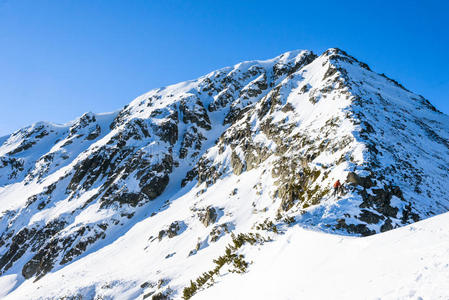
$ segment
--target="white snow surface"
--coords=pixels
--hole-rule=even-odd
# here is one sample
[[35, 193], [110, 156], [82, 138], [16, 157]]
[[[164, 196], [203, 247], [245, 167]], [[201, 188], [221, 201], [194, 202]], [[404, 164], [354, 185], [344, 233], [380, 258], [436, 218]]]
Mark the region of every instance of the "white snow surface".
[[[447, 299], [449, 295], [449, 230], [449, 212], [394, 230], [364, 238], [335, 235], [307, 229], [297, 225], [287, 228], [271, 242], [261, 246], [252, 246], [244, 250], [247, 260], [254, 262], [247, 273], [242, 275], [225, 272], [212, 287], [199, 293], [191, 299], [378, 299]], [[88, 300], [100, 295], [107, 299], [136, 299], [140, 295], [140, 284], [162, 275], [173, 276], [169, 284], [174, 288], [179, 284], [184, 284], [194, 276], [211, 267], [209, 261], [222, 253], [205, 248], [201, 258], [193, 256], [187, 259], [187, 254], [192, 241], [188, 236], [205, 230], [199, 227], [188, 229], [185, 236], [162, 242], [158, 245], [150, 245], [147, 239], [154, 224], [167, 223], [163, 214], [155, 220], [148, 219], [135, 225], [131, 230], [111, 244], [62, 269], [47, 275], [38, 282], [26, 281], [18, 289], [14, 289], [21, 280], [14, 275], [0, 276], [0, 288], [3, 299], [49, 299], [64, 295], [82, 295]], [[184, 196], [175, 208], [182, 215], [182, 210], [187, 208], [188, 200]], [[175, 253], [172, 257], [165, 259], [166, 253]], [[242, 219], [248, 217], [241, 214]]]
[[[274, 240], [263, 245], [249, 246], [242, 251], [246, 260], [252, 262], [247, 273], [242, 275], [230, 273], [224, 270], [214, 286], [199, 292], [191, 299], [393, 299], [447, 299], [449, 295], [449, 263], [447, 259], [449, 252], [449, 212], [398, 229], [368, 237], [355, 237], [330, 234], [304, 228], [298, 225], [281, 228], [281, 234], [272, 235]], [[151, 218], [147, 218], [136, 224], [123, 236], [118, 236], [114, 242], [54, 272], [48, 274], [37, 282], [30, 280], [23, 282], [20, 276], [11, 274], [0, 277], [0, 288], [3, 299], [51, 299], [66, 295], [82, 295], [84, 299], [93, 299], [100, 296], [106, 299], [141, 299], [141, 284], [156, 278], [169, 278], [168, 284], [173, 290], [184, 286], [192, 279], [211, 268], [212, 260], [223, 254], [223, 247], [230, 239], [226, 236], [219, 240], [215, 247], [206, 247], [193, 256], [188, 256], [190, 250], [194, 248], [196, 242], [209, 243], [206, 227], [194, 222], [194, 217], [185, 218], [194, 199], [191, 195], [183, 195], [170, 208]], [[235, 219], [223, 214], [218, 221], [225, 222], [232, 219], [245, 231], [250, 230], [250, 220], [255, 218], [249, 204], [241, 206], [242, 198], [251, 193], [248, 183], [255, 172], [249, 172], [238, 182], [224, 182], [204, 195], [201, 205], [213, 204], [226, 207], [226, 211], [235, 213]], [[152, 236], [157, 234], [155, 228], [182, 217], [190, 227], [182, 234], [172, 239], [150, 242]], [[226, 200], [229, 185], [243, 190], [241, 196]]]
[[449, 231], [449, 213], [445, 214], [394, 230], [368, 237], [361, 238], [333, 235], [304, 229], [298, 226], [293, 227], [275, 241], [259, 249], [248, 251], [247, 258], [255, 262], [249, 272], [242, 275], [231, 274], [225, 277], [214, 286], [199, 293], [191, 299], [197, 300], [204, 299], [346, 299], [449, 299]]

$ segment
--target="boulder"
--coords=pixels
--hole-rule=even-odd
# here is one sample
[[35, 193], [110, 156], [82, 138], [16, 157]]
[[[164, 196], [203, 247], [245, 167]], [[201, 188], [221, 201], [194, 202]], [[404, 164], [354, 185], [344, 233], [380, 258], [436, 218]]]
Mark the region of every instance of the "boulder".
[[370, 177], [362, 177], [357, 174], [354, 172], [349, 172], [348, 174], [345, 182], [349, 184], [361, 186], [365, 188], [369, 188], [373, 186], [373, 183]]
[[213, 207], [208, 207], [205, 212], [204, 214], [200, 215], [200, 220], [203, 224], [206, 228], [207, 227], [211, 224], [215, 223], [216, 220], [218, 216], [216, 209]]

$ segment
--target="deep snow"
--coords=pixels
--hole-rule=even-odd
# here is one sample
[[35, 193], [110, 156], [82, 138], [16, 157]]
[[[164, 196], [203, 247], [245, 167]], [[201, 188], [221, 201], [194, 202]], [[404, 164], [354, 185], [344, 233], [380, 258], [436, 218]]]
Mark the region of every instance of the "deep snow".
[[293, 299], [449, 299], [449, 212], [441, 215], [404, 227], [369, 237], [359, 238], [333, 235], [307, 230], [297, 226], [289, 230], [275, 242], [265, 246], [258, 251], [248, 252], [248, 259], [254, 260], [254, 264], [248, 273], [243, 275], [229, 275], [209, 289], [199, 293], [191, 299], [274, 299], [282, 300]]

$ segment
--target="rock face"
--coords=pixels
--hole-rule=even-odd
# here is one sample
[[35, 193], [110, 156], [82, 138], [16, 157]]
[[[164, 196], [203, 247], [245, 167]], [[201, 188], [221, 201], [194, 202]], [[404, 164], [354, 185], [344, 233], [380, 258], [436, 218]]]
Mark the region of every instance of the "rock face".
[[158, 239], [161, 240], [166, 236], [169, 238], [172, 238], [178, 235], [187, 228], [184, 222], [182, 221], [174, 221], [169, 225], [167, 229], [161, 230], [158, 235]]
[[[19, 269], [24, 278], [40, 279], [48, 272], [59, 269], [103, 245], [110, 244], [137, 222], [155, 217], [160, 213], [170, 214], [177, 199], [183, 195], [205, 210], [189, 219], [193, 210], [186, 210], [184, 219], [176, 212], [169, 226], [154, 233], [161, 243], [186, 235], [196, 221], [208, 236], [194, 242], [198, 256], [204, 248], [239, 228], [242, 218], [254, 224], [269, 218], [273, 223], [287, 220], [329, 232], [356, 235], [369, 235], [389, 230], [447, 211], [449, 204], [448, 168], [449, 156], [449, 118], [436, 110], [426, 99], [407, 90], [397, 82], [374, 72], [365, 64], [338, 49], [330, 49], [318, 56], [309, 51], [292, 51], [270, 60], [245, 62], [213, 72], [198, 79], [154, 90], [137, 98], [118, 112], [104, 114], [87, 113], [69, 124], [61, 125], [40, 122], [0, 139], [0, 275]], [[332, 184], [337, 179], [344, 183], [344, 194], [332, 196]], [[233, 217], [243, 211], [250, 212], [240, 219]], [[210, 195], [209, 190], [222, 187], [216, 195]], [[214, 204], [214, 197], [223, 199]], [[166, 261], [177, 255], [169, 254]], [[239, 193], [250, 186], [250, 191]]]
[[215, 222], [217, 219], [218, 215], [217, 210], [213, 207], [209, 207], [201, 214], [200, 215], [200, 219], [204, 226], [207, 227], [211, 224], [215, 223]]

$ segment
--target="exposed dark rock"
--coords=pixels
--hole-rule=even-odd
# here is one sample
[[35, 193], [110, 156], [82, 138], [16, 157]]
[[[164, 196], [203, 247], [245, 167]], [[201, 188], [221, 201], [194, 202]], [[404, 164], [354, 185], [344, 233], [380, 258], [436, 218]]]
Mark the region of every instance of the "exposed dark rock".
[[346, 224], [346, 220], [344, 219], [339, 219], [337, 225], [334, 227], [337, 229], [341, 229], [345, 230], [350, 233], [352, 233], [359, 234], [363, 236], [367, 236], [372, 235], [376, 233], [374, 230], [370, 230], [366, 225], [362, 224]]
[[392, 222], [390, 218], [387, 218], [384, 223], [381, 227], [380, 229], [382, 233], [383, 232], [388, 231], [393, 229]]
[[234, 174], [239, 175], [242, 173], [245, 167], [245, 166], [240, 159], [238, 155], [234, 152], [232, 152], [231, 157], [231, 164]]
[[292, 103], [286, 103], [282, 109], [280, 110], [285, 113], [290, 111], [294, 111], [294, 107], [290, 104]]
[[[359, 217], [360, 220], [369, 224], [377, 224], [379, 221], [384, 219], [385, 217], [381, 215], [379, 215], [365, 209], [364, 209], [360, 211], [362, 212], [361, 213]], [[390, 221], [391, 223], [391, 220]]]
[[216, 219], [217, 219], [218, 215], [215, 208], [213, 207], [207, 207], [204, 213], [200, 214], [200, 220], [203, 224], [206, 228], [207, 227], [211, 224], [215, 223]]
[[89, 134], [86, 138], [88, 140], [93, 140], [97, 138], [101, 133], [101, 128], [97, 123], [95, 130], [94, 130], [91, 132]]
[[305, 93], [309, 91], [311, 87], [311, 85], [309, 84], [305, 84], [300, 90], [301, 93]]
[[324, 75], [323, 80], [327, 79], [327, 78], [332, 76], [333, 75], [337, 73], [337, 69], [331, 66], [330, 66]]
[[162, 140], [169, 143], [173, 146], [175, 144], [178, 138], [178, 127], [176, 122], [172, 120], [168, 120], [163, 123], [159, 126], [154, 128], [154, 129], [156, 133], [161, 139]]
[[226, 223], [222, 223], [224, 224], [216, 225], [214, 226], [210, 232], [211, 242], [215, 242], [221, 238], [221, 237], [227, 233], [231, 233], [230, 232], [232, 228], [232, 224]]
[[222, 174], [217, 170], [217, 166], [213, 165], [211, 165], [212, 162], [205, 158], [200, 158], [199, 162], [198, 162], [196, 167], [196, 171], [198, 175], [198, 184], [205, 182], [207, 186], [209, 186], [213, 184], [220, 178]]
[[365, 188], [371, 188], [373, 185], [373, 183], [370, 177], [361, 177], [355, 173], [353, 172], [349, 172], [346, 179], [346, 182], [350, 184], [357, 185], [361, 186]]
[[[29, 229], [25, 227], [25, 228], [21, 229], [17, 234], [13, 236], [11, 240], [11, 244], [6, 252], [1, 256], [0, 261], [0, 269], [2, 274], [10, 268], [14, 262], [20, 258], [27, 250], [29, 246], [28, 240], [35, 235], [37, 229], [33, 228]], [[2, 233], [2, 242], [4, 245], [4, 238]]]
[[162, 193], [167, 185], [168, 185], [169, 179], [169, 175], [165, 175], [161, 177], [153, 177], [147, 184], [143, 185], [141, 189], [142, 191], [150, 200], [154, 199]]
[[59, 231], [63, 229], [66, 223], [58, 220], [54, 220], [40, 229], [33, 228], [29, 230], [30, 229], [25, 228], [12, 238], [12, 243], [7, 252], [0, 258], [0, 267], [3, 273], [11, 267], [13, 262], [21, 257], [26, 251], [30, 250], [37, 253], [33, 258], [24, 265], [22, 272], [23, 276], [27, 279], [35, 275], [43, 275], [49, 271], [50, 271], [54, 264], [54, 259], [59, 250], [56, 246], [59, 240], [55, 239], [52, 239]]
[[201, 150], [202, 142], [206, 140], [206, 137], [194, 126], [193, 126], [188, 128], [188, 129], [183, 136], [181, 143], [181, 147], [179, 153], [179, 157], [182, 159], [186, 158], [190, 149]]
[[197, 178], [198, 174], [197, 170], [196, 169], [192, 169], [187, 172], [186, 177], [182, 180], [181, 185], [181, 187], [184, 187], [189, 182]]
[[192, 123], [198, 126], [207, 130], [210, 130], [211, 128], [210, 120], [206, 110], [203, 106], [202, 102], [198, 99], [190, 108], [185, 100], [181, 100], [180, 105], [180, 110], [182, 114], [184, 124], [185, 123]]
[[173, 221], [168, 228], [160, 231], [158, 235], [158, 239], [161, 240], [166, 236], [168, 236], [168, 238], [172, 238], [182, 233], [186, 228], [186, 224], [182, 221]]
[[36, 144], [36, 142], [34, 141], [25, 141], [19, 146], [13, 150], [8, 153], [6, 153], [10, 156], [14, 155], [21, 152], [31, 148], [32, 146]]
[[363, 201], [360, 207], [363, 208], [372, 208], [384, 216], [393, 218], [397, 218], [397, 214], [399, 210], [397, 207], [392, 207], [390, 203], [393, 196], [395, 196], [403, 200], [402, 192], [399, 187], [395, 186], [387, 186], [382, 189], [372, 189], [373, 195], [369, 194], [364, 189], [361, 194]]

